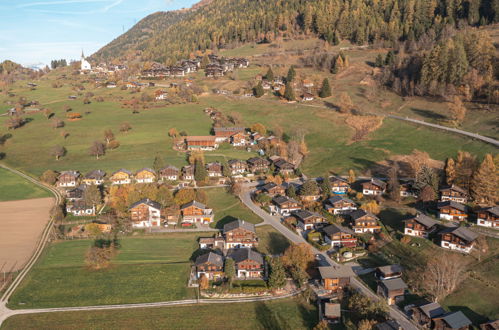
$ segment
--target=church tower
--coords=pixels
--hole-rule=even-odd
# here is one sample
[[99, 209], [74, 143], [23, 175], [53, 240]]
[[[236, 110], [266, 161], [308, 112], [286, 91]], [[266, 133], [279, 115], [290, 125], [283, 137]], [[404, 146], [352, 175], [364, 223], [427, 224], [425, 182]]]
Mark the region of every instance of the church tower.
[[80, 73], [82, 73], [82, 74], [86, 72], [91, 71], [91, 69], [92, 69], [90, 64], [85, 58], [84, 53], [82, 48], [81, 60], [81, 64]]

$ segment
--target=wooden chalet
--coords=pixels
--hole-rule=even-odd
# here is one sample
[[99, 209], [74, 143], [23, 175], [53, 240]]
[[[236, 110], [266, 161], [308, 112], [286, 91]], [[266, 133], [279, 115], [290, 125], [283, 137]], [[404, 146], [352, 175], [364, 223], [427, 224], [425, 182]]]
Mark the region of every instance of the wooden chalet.
[[341, 178], [332, 176], [334, 177], [329, 177], [331, 188], [331, 192], [335, 194], [346, 194], [350, 188], [350, 184], [345, 180]]
[[244, 133], [239, 132], [234, 134], [230, 137], [230, 144], [233, 146], [245, 146], [249, 143], [248, 138], [248, 136]]
[[298, 202], [295, 200], [286, 196], [277, 196], [272, 199], [272, 203], [275, 205], [276, 211], [279, 215], [284, 216], [288, 216], [294, 211], [301, 209]]
[[84, 198], [84, 194], [87, 187], [86, 185], [81, 185], [77, 187], [66, 191], [66, 199], [70, 201], [72, 201], [79, 200]]
[[302, 96], [302, 101], [310, 101], [314, 100], [314, 95], [310, 93], [305, 92]]
[[462, 311], [455, 311], [457, 312], [452, 312], [444, 314], [434, 318], [430, 329], [441, 330], [467, 330], [472, 328], [472, 322], [466, 317]]
[[224, 263], [223, 256], [213, 252], [208, 252], [208, 253], [201, 255], [197, 257], [195, 262], [196, 272], [197, 278], [199, 279], [203, 276], [207, 277], [210, 280], [216, 280], [222, 278], [224, 275], [223, 269], [224, 267]]
[[216, 137], [214, 136], [189, 136], [185, 137], [185, 143], [188, 150], [214, 150], [218, 148], [218, 144], [216, 141]]
[[495, 228], [499, 228], [499, 206], [493, 206], [495, 207], [490, 207], [482, 209], [477, 212], [477, 225], [487, 227]]
[[265, 267], [264, 260], [263, 256], [259, 253], [249, 248], [239, 248], [237, 249], [230, 249], [227, 254], [227, 258], [230, 258], [234, 260], [237, 278], [246, 279], [261, 279], [265, 278]]
[[223, 173], [222, 164], [218, 162], [214, 162], [206, 164], [206, 168], [208, 175], [208, 177], [222, 177], [223, 175]]
[[258, 157], [254, 157], [247, 160], [248, 167], [250, 172], [255, 173], [263, 173], [268, 171], [269, 170], [270, 162], [267, 160], [263, 158]]
[[324, 237], [326, 242], [331, 244], [331, 247], [356, 247], [357, 243], [357, 239], [354, 232], [349, 228], [336, 224], [332, 224], [323, 228]]
[[424, 328], [430, 328], [434, 318], [439, 317], [445, 314], [446, 312], [438, 303], [434, 302], [431, 303], [427, 302], [426, 303], [415, 305], [412, 309], [412, 317], [411, 315], [412, 320], [420, 326]]
[[292, 212], [292, 216], [294, 216], [297, 220], [298, 226], [305, 230], [312, 230], [317, 228], [328, 222], [325, 218], [321, 215], [317, 213], [306, 210], [297, 210]]
[[468, 200], [468, 193], [463, 189], [455, 185], [451, 185], [451, 186], [440, 189], [440, 201], [452, 201], [465, 204]]
[[189, 165], [182, 167], [182, 180], [187, 181], [194, 181], [195, 179], [195, 178], [194, 174], [195, 170], [194, 166], [190, 165]]
[[325, 203], [325, 208], [327, 212], [334, 215], [347, 214], [353, 211], [357, 210], [357, 204], [351, 200], [345, 197], [335, 195], [335, 196], [330, 197]]
[[335, 293], [342, 290], [350, 284], [351, 277], [353, 274], [344, 267], [336, 266], [329, 266], [325, 267], [318, 267], [319, 272], [320, 276], [320, 283], [324, 289], [328, 294]]
[[130, 184], [132, 181], [132, 173], [129, 171], [124, 169], [120, 169], [112, 174], [110, 178], [109, 178], [112, 184], [120, 185], [121, 184]]
[[400, 197], [406, 198], [407, 197], [414, 197], [414, 198], [418, 197], [418, 192], [416, 188], [414, 186], [414, 182], [412, 181], [402, 181], [401, 179], [399, 187], [400, 189]]
[[160, 170], [159, 172], [159, 176], [161, 180], [166, 181], [178, 181], [179, 179], [179, 169], [173, 166], [169, 165]]
[[222, 67], [218, 66], [212, 66], [208, 67], [208, 65], [205, 69], [205, 76], [210, 78], [219, 77], [223, 77], [224, 75], [224, 70]]
[[275, 196], [280, 196], [278, 195], [284, 196], [286, 190], [283, 185], [278, 185], [273, 182], [269, 182], [259, 187], [257, 191], [260, 192], [265, 193], [272, 197]]
[[383, 280], [378, 283], [377, 291], [378, 295], [380, 295], [384, 297], [389, 305], [393, 305], [397, 302], [403, 300], [407, 287], [406, 283], [400, 278], [393, 278], [391, 279]]
[[154, 227], [160, 227], [162, 222], [161, 215], [161, 205], [157, 202], [151, 200], [146, 198], [133, 203], [129, 208], [130, 218], [132, 222], [132, 226], [137, 228]]
[[64, 171], [59, 174], [57, 181], [57, 186], [65, 188], [66, 187], [75, 187], [77, 186], [80, 175], [81, 174], [77, 171]]
[[395, 265], [390, 265], [377, 267], [375, 271], [375, 275], [378, 279], [382, 280], [386, 280], [390, 279], [399, 278], [402, 276], [403, 269], [401, 265], [393, 264]]
[[252, 248], [258, 246], [258, 238], [256, 232], [255, 225], [245, 221], [239, 219], [228, 223], [224, 225], [223, 230], [223, 234], [225, 238], [225, 243], [224, 245], [225, 249], [238, 248]]
[[192, 201], [192, 202], [182, 205], [180, 209], [182, 217], [182, 225], [197, 223], [208, 224], [214, 221], [214, 215], [213, 210], [208, 208], [203, 204], [196, 201]]
[[368, 195], [375, 196], [384, 194], [386, 190], [386, 183], [380, 180], [373, 178], [369, 181], [365, 182], [362, 183], [362, 192], [364, 195]]
[[135, 174], [135, 181], [138, 183], [151, 183], [156, 181], [156, 173], [153, 169], [149, 168], [145, 168], [138, 170]]
[[438, 222], [431, 218], [419, 212], [415, 217], [405, 220], [404, 234], [411, 236], [424, 238], [428, 238], [429, 234], [435, 231], [438, 227]]
[[96, 214], [96, 210], [95, 205], [91, 205], [86, 203], [84, 200], [74, 200], [76, 201], [67, 204], [66, 207], [66, 213], [70, 213], [74, 216], [95, 216]]
[[488, 322], [481, 324], [480, 325], [480, 330], [499, 330], [499, 319], [497, 320], [496, 320]]
[[87, 185], [100, 185], [104, 183], [106, 172], [101, 170], [93, 170], [85, 175], [82, 180], [82, 184], [83, 183]]
[[290, 175], [294, 174], [295, 166], [292, 164], [282, 159], [280, 159], [274, 163], [275, 167], [277, 173], [284, 175]]
[[217, 250], [215, 249], [223, 250], [224, 248], [225, 242], [225, 238], [219, 233], [212, 237], [203, 237], [199, 238], [199, 245], [200, 249], [206, 249]]
[[247, 170], [247, 166], [246, 162], [241, 160], [236, 159], [232, 159], [228, 161], [228, 164], [231, 175], [236, 176], [244, 174]]
[[378, 222], [380, 219], [373, 214], [360, 209], [349, 214], [352, 221], [353, 222], [352, 227], [355, 233], [377, 233], [381, 231], [381, 227]]
[[446, 201], [444, 202], [440, 202], [436, 205], [439, 211], [439, 218], [444, 220], [455, 221], [463, 221], [467, 220], [468, 214], [468, 210], [467, 206], [453, 201]]
[[238, 133], [244, 134], [245, 132], [245, 128], [243, 127], [215, 127], [213, 128], [217, 142], [220, 142], [229, 141], [232, 136]]
[[478, 237], [478, 234], [464, 227], [447, 227], [439, 233], [441, 236], [441, 247], [465, 253], [470, 253], [474, 246], [475, 242]]

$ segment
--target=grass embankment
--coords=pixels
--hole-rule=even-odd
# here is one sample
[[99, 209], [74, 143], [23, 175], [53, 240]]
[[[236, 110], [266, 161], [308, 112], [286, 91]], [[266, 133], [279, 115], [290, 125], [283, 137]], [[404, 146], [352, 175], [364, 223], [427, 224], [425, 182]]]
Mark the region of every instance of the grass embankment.
[[305, 304], [296, 299], [288, 299], [276, 301], [249, 303], [215, 304], [210, 305], [180, 306], [161, 308], [74, 312], [17, 315], [6, 320], [1, 329], [44, 329], [48, 328], [67, 329], [148, 329], [155, 328], [174, 329], [311, 329], [317, 322], [317, 311], [315, 306]]
[[227, 192], [225, 188], [214, 188], [210, 189], [204, 190], [206, 192], [208, 199], [207, 205], [214, 210], [215, 216], [215, 222], [210, 225], [214, 228], [223, 229], [223, 226], [227, 223], [239, 219], [255, 224], [262, 222], [262, 219], [247, 208], [244, 205], [237, 197]]
[[171, 234], [148, 237], [132, 237], [122, 239], [120, 251], [113, 259], [112, 264], [108, 269], [93, 271], [86, 268], [84, 258], [87, 250], [93, 241], [87, 240], [55, 242], [47, 250], [11, 298], [9, 304], [10, 308], [40, 308], [70, 306], [86, 306], [91, 305], [137, 303], [186, 299], [195, 297], [195, 292], [187, 287], [188, 276], [190, 269], [190, 259], [197, 246], [198, 235], [191, 233], [169, 233]]
[[49, 197], [52, 195], [47, 191], [39, 187], [19, 176], [7, 170], [0, 168], [0, 201], [6, 201], [28, 199]]

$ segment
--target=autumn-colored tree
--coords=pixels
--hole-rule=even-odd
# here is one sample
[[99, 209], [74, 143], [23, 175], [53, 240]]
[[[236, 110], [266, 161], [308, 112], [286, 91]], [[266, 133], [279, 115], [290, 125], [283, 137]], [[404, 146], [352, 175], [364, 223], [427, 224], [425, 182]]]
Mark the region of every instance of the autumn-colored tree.
[[207, 276], [204, 275], [206, 274], [202, 274], [199, 280], [199, 286], [200, 290], [205, 290], [209, 288], [209, 280]]
[[428, 153], [417, 149], [414, 149], [411, 154], [406, 157], [406, 160], [411, 168], [411, 175], [416, 176], [417, 174], [420, 170], [423, 165], [429, 166], [430, 157]]
[[457, 125], [461, 124], [464, 119], [466, 115], [466, 108], [462, 102], [460, 97], [458, 96], [454, 96], [452, 100], [452, 102], [448, 102], [447, 105], [448, 108], [450, 113], [451, 113], [451, 117], [455, 124]]
[[102, 201], [102, 193], [99, 187], [95, 185], [89, 185], [91, 186], [87, 186], [84, 192], [83, 197], [84, 200], [87, 205], [99, 205]]
[[41, 175], [40, 180], [45, 183], [51, 185], [55, 184], [57, 180], [58, 174], [52, 170], [47, 170]]
[[113, 140], [115, 139], [115, 136], [111, 129], [108, 129], [104, 131], [104, 137], [106, 141], [106, 144], [108, 144]]
[[67, 151], [66, 151], [65, 147], [57, 145], [52, 148], [51, 153], [52, 156], [55, 156], [56, 160], [58, 160], [65, 155]]
[[205, 159], [203, 151], [194, 151], [190, 153], [188, 159], [189, 164], [193, 165], [198, 161], [203, 164], [205, 164]]
[[161, 185], [158, 189], [157, 194], [156, 201], [162, 205], [164, 207], [170, 207], [174, 205], [174, 198], [172, 193], [170, 189], [165, 185]]
[[105, 247], [101, 248], [96, 246], [92, 246], [87, 252], [85, 258], [85, 262], [88, 267], [93, 270], [105, 269], [110, 266], [112, 256], [114, 255], [114, 247]]
[[375, 214], [375, 215], [380, 213], [381, 210], [379, 204], [374, 200], [362, 204], [360, 208], [365, 211], [368, 212]]
[[262, 135], [264, 135], [268, 132], [267, 131], [264, 125], [260, 123], [256, 123], [252, 125], [250, 129], [251, 129], [252, 132], [257, 132]]
[[314, 255], [311, 248], [309, 244], [305, 243], [301, 243], [299, 244], [293, 244], [288, 247], [285, 252], [282, 258], [283, 264], [287, 267], [295, 267], [305, 272], [309, 266], [314, 260]]
[[96, 159], [99, 159], [99, 157], [104, 155], [105, 153], [105, 147], [103, 143], [99, 141], [95, 141], [90, 148], [89, 152], [91, 153], [89, 154], [96, 157]]
[[477, 166], [476, 156], [472, 155], [468, 152], [459, 151], [457, 157], [456, 166], [456, 172], [455, 176], [454, 183], [455, 184], [469, 192], [473, 174]]
[[330, 329], [329, 322], [328, 324], [327, 320], [322, 320], [312, 329], [315, 330], [328, 330]]
[[454, 181], [456, 173], [455, 170], [455, 163], [453, 158], [448, 158], [445, 165], [445, 175], [446, 183], [451, 186]]
[[120, 131], [126, 133], [130, 130], [131, 130], [132, 127], [131, 126], [128, 122], [125, 122], [120, 125]]
[[176, 138], [179, 134], [176, 128], [170, 128], [168, 131], [168, 135], [173, 138]]
[[499, 175], [498, 170], [494, 164], [494, 160], [491, 154], [486, 154], [481, 164], [478, 169], [474, 172], [471, 183], [470, 187], [470, 191], [473, 198], [479, 203], [485, 203], [493, 206], [498, 199]]
[[120, 142], [116, 140], [111, 140], [113, 141], [110, 141], [106, 148], [107, 149], [113, 150], [118, 148], [120, 146]]
[[352, 184], [356, 181], [356, 175], [354, 170], [352, 169], [350, 169], [348, 173], [348, 181], [351, 185]]
[[353, 109], [354, 105], [350, 97], [347, 92], [342, 92], [340, 95], [339, 104], [338, 102], [339, 111], [342, 113], [347, 113], [351, 111]]
[[59, 205], [61, 204], [57, 205], [54, 205], [51, 210], [50, 214], [52, 218], [55, 222], [59, 222], [63, 221], [65, 217], [63, 205]]
[[400, 201], [400, 186], [398, 174], [399, 168], [397, 164], [395, 163], [388, 171], [388, 190], [390, 198], [395, 201]]
[[184, 204], [188, 203], [194, 200], [196, 196], [196, 193], [194, 189], [190, 188], [182, 188], [176, 192], [174, 196], [174, 200], [175, 204], [180, 206]]

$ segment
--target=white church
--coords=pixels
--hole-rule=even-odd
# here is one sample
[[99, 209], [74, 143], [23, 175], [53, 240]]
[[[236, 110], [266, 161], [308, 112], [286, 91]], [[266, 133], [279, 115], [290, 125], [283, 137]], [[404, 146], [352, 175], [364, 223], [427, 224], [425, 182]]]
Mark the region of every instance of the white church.
[[81, 62], [80, 73], [83, 74], [90, 72], [92, 69], [91, 64], [86, 60], [82, 49], [81, 60]]

